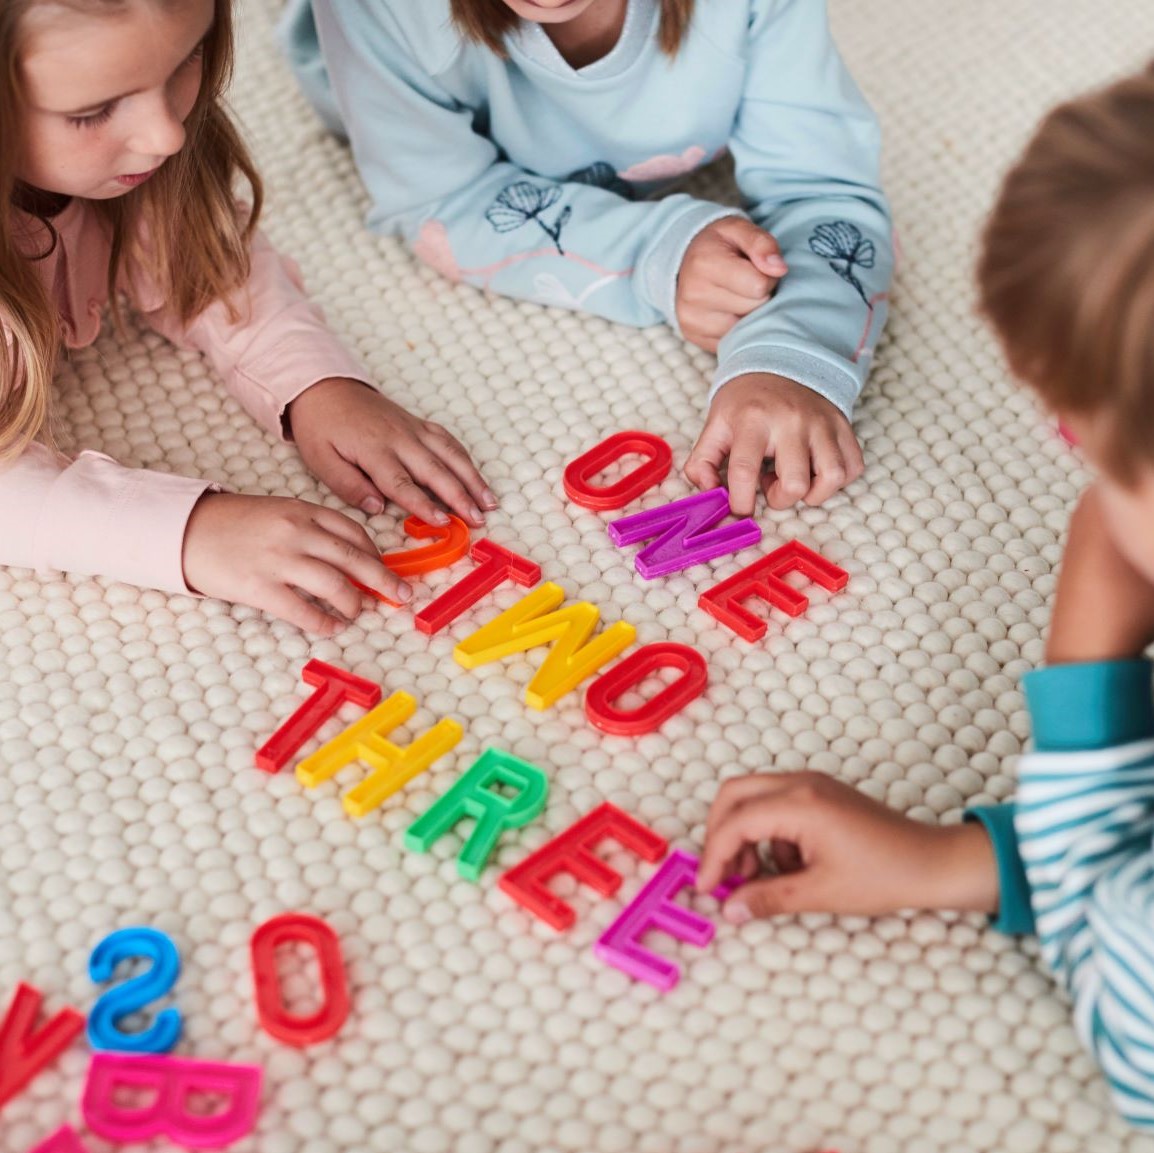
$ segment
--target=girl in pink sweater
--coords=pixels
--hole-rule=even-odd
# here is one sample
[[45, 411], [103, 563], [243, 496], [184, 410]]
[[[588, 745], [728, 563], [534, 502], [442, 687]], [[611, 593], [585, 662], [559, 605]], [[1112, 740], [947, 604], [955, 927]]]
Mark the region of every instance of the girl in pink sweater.
[[[461, 445], [439, 426], [417, 419], [375, 391], [360, 363], [336, 340], [302, 292], [298, 276], [257, 231], [262, 185], [220, 102], [233, 63], [230, 0], [5, 0], [0, 7], [0, 368], [0, 564], [94, 574], [170, 591], [198, 593], [256, 606], [315, 633], [332, 634], [362, 607], [351, 578], [399, 601], [409, 592], [378, 560], [378, 551], [361, 525], [332, 510], [298, 500], [222, 493], [206, 482], [126, 467], [90, 451], [69, 462], [54, 451], [49, 430], [53, 369], [61, 347], [87, 346], [99, 335], [101, 310], [122, 292], [150, 326], [181, 346], [200, 349], [243, 406], [266, 428], [297, 443], [305, 464], [337, 494], [370, 514], [382, 511], [386, 497], [433, 523], [447, 519], [426, 488], [475, 525], [496, 502]], [[253, 208], [239, 208], [232, 198], [235, 177], [249, 183]]]

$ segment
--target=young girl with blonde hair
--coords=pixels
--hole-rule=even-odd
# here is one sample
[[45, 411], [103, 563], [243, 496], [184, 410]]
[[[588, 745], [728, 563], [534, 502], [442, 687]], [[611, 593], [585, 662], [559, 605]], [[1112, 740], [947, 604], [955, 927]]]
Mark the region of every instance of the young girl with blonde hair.
[[[718, 358], [709, 415], [685, 471], [694, 484], [715, 486], [726, 456], [733, 511], [750, 513], [760, 485], [772, 507], [821, 502], [862, 472], [862, 456], [849, 421], [883, 323], [892, 262], [888, 207], [879, 186], [879, 134], [875, 120], [832, 45], [823, 0], [291, 0], [283, 24], [291, 60], [307, 93], [332, 128], [346, 133], [373, 202], [370, 226], [403, 235], [417, 255], [447, 276], [512, 296], [589, 311], [629, 325], [667, 323]], [[727, 148], [734, 159], [744, 212], [681, 193], [650, 198]]]
[[[445, 518], [422, 485], [477, 524], [493, 499], [462, 448], [443, 429], [413, 417], [375, 392], [359, 362], [328, 332], [318, 311], [303, 296], [296, 273], [257, 232], [262, 184], [220, 101], [233, 62], [230, 0], [6, 0], [0, 10], [0, 382], [0, 564], [102, 575], [171, 591], [193, 591], [260, 607], [312, 631], [330, 633], [361, 607], [349, 577], [394, 598], [407, 592], [383, 566], [364, 528], [338, 512], [301, 501], [220, 493], [205, 482], [121, 466], [103, 455], [85, 451], [71, 463], [56, 453], [50, 429], [53, 371], [62, 347], [79, 348], [96, 340], [105, 303], [116, 313], [122, 293], [149, 325], [182, 346], [201, 349], [234, 395], [270, 432], [295, 439], [305, 461], [336, 493], [370, 513], [382, 511], [387, 496], [427, 519]], [[236, 181], [246, 182], [252, 207], [237, 206], [232, 193]]]

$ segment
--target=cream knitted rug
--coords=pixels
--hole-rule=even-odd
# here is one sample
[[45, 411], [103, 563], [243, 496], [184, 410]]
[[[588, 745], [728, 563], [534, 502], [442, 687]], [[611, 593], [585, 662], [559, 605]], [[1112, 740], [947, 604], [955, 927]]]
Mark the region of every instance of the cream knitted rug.
[[[665, 996], [601, 963], [591, 944], [654, 869], [619, 850], [608, 857], [627, 879], [617, 900], [569, 887], [579, 920], [564, 936], [529, 918], [495, 887], [499, 872], [606, 799], [687, 849], [697, 850], [719, 778], [760, 769], [819, 768], [925, 820], [956, 821], [967, 802], [1008, 798], [1028, 725], [1018, 678], [1039, 661], [1064, 524], [1086, 473], [1008, 378], [972, 307], [973, 238], [1000, 174], [1048, 104], [1139, 64], [1154, 42], [1154, 6], [1145, 0], [832, 0], [839, 42], [886, 127], [888, 179], [905, 251], [890, 328], [857, 420], [868, 474], [822, 510], [760, 514], [767, 547], [796, 536], [851, 572], [849, 588], [834, 597], [814, 587], [809, 613], [791, 622], [775, 611], [765, 641], [744, 643], [696, 608], [697, 593], [740, 566], [732, 559], [646, 584], [605, 536], [604, 517], [576, 509], [560, 489], [564, 464], [612, 431], [639, 426], [669, 439], [676, 459], [663, 499], [690, 492], [678, 473], [701, 423], [710, 360], [659, 328], [641, 332], [454, 288], [360, 225], [366, 202], [347, 152], [320, 130], [270, 43], [277, 0], [247, 0], [235, 103], [269, 182], [268, 232], [296, 258], [331, 319], [403, 404], [448, 423], [470, 448], [502, 500], [486, 536], [530, 555], [568, 591], [637, 626], [640, 640], [693, 643], [709, 659], [709, 691], [658, 733], [638, 740], [602, 736], [587, 723], [576, 692], [541, 714], [521, 703], [541, 651], [467, 673], [451, 659], [452, 644], [522, 594], [508, 587], [437, 638], [415, 632], [410, 612], [369, 609], [337, 639], [320, 643], [251, 611], [96, 581], [0, 570], [0, 999], [22, 979], [86, 1014], [100, 992], [86, 974], [92, 947], [118, 926], [152, 925], [172, 935], [184, 962], [174, 998], [185, 1018], [181, 1055], [264, 1065], [265, 1083], [257, 1131], [234, 1148], [262, 1153], [770, 1153], [836, 1149], [844, 1153], [1064, 1153], [1154, 1150], [1112, 1118], [1103, 1086], [1033, 945], [994, 935], [980, 917], [802, 918], [719, 930], [707, 949], [655, 942], [684, 966], [681, 984]], [[200, 362], [138, 329], [78, 355], [61, 371], [61, 411], [75, 441], [136, 465], [206, 475], [236, 489], [330, 502], [288, 447], [275, 445], [227, 398]], [[316, 656], [420, 700], [409, 736], [450, 715], [466, 726], [462, 744], [373, 814], [353, 822], [339, 803], [358, 770], [314, 790], [252, 768], [253, 750], [305, 696], [299, 670]], [[303, 1051], [277, 1043], [256, 1025], [247, 944], [256, 925], [290, 908], [319, 914], [339, 932], [352, 988], [353, 1012], [337, 1039]], [[402, 832], [490, 744], [545, 769], [552, 789], [543, 818], [504, 841], [478, 885], [457, 878], [452, 836], [425, 857], [404, 850]], [[0, 1113], [0, 1148], [21, 1153], [69, 1121], [95, 1152], [111, 1147], [85, 1132], [78, 1105], [91, 1054], [80, 1039]], [[371, 522], [383, 550], [402, 546], [398, 516]], [[311, 966], [298, 957], [286, 983], [293, 996], [310, 987]], [[436, 592], [466, 569], [429, 577]]]

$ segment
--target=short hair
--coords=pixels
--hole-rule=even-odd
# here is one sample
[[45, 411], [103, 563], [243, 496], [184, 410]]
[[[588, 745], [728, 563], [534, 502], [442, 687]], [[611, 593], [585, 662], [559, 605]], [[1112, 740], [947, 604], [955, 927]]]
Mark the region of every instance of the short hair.
[[[453, 22], [464, 37], [486, 46], [499, 56], [506, 57], [505, 36], [519, 25], [519, 16], [502, 0], [449, 0]], [[675, 56], [683, 42], [691, 21], [695, 0], [661, 0], [661, 18], [658, 37], [662, 51], [671, 56]]]
[[1154, 68], [1060, 106], [1046, 117], [1021, 157], [1008, 174], [984, 230], [977, 275], [981, 310], [998, 333], [1012, 370], [1058, 413], [1104, 415], [1104, 471], [1124, 483], [1132, 483], [1138, 464], [1154, 460]]

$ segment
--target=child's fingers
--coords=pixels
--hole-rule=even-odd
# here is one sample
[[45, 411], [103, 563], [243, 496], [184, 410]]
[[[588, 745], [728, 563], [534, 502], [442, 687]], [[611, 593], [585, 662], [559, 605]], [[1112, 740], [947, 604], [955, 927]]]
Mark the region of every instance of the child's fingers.
[[[780, 796], [788, 790], [792, 782], [791, 774], [763, 773], [729, 780], [723, 784], [711, 807], [707, 820], [705, 843], [698, 872], [697, 889], [706, 893], [735, 872], [749, 877], [756, 874], [758, 860], [756, 846], [759, 837], [742, 844], [732, 857], [724, 859], [718, 854], [716, 836], [717, 831], [729, 823], [738, 809], [752, 801]], [[755, 867], [751, 870], [747, 867], [751, 858]]]
[[425, 453], [414, 462], [412, 472], [424, 487], [430, 490], [456, 514], [477, 527], [484, 526], [485, 516], [463, 479], [442, 460], [430, 453]]
[[810, 490], [804, 497], [805, 503], [816, 506], [859, 477], [864, 470], [864, 462], [860, 448], [850, 428], [843, 426], [835, 431], [821, 430], [815, 434], [812, 446], [813, 483]]
[[736, 515], [745, 516], [753, 514], [767, 448], [765, 433], [760, 428], [743, 426], [737, 431], [729, 453], [728, 478], [731, 511]]
[[[724, 278], [723, 283], [726, 288], [749, 305], [758, 305], [769, 299], [775, 289], [780, 278], [765, 275], [740, 253], [732, 253], [719, 270]], [[741, 311], [743, 315], [750, 310], [748, 306]]]
[[[284, 575], [286, 582], [330, 605], [348, 621], [354, 620], [363, 608], [362, 594], [350, 583], [348, 577], [353, 574], [324, 560], [307, 556], [299, 559], [285, 570]], [[353, 577], [369, 587], [376, 587], [370, 580], [362, 579], [370, 572], [366, 571]], [[384, 567], [378, 563], [378, 569]]]
[[426, 428], [430, 431], [429, 447], [458, 478], [468, 491], [474, 502], [483, 510], [494, 510], [498, 503], [495, 495], [489, 488], [465, 447], [441, 425], [427, 424]]
[[682, 309], [678, 314], [683, 337], [707, 352], [716, 353], [721, 339], [730, 331], [739, 318], [735, 313], [717, 312], [704, 308], [690, 306]]
[[322, 506], [315, 506], [312, 520], [315, 525], [324, 531], [343, 540], [371, 559], [378, 559], [380, 551], [365, 528], [338, 511]]
[[834, 436], [826, 429], [817, 429], [811, 443], [811, 454], [812, 484], [802, 499], [809, 505], [820, 505], [850, 481], [850, 469], [843, 457], [841, 447]]
[[791, 873], [800, 870], [804, 863], [801, 853], [797, 845], [785, 840], [775, 839], [770, 842], [770, 857], [776, 869], [782, 873]]
[[776, 876], [768, 877], [749, 882], [739, 887], [723, 906], [722, 917], [732, 924], [743, 924], [751, 919], [764, 918], [776, 915], [820, 911], [825, 911], [825, 902], [821, 892], [820, 877], [806, 870]]
[[758, 279], [768, 287], [754, 294], [747, 295], [734, 289], [731, 281], [703, 286], [699, 306], [712, 312], [732, 318], [729, 322], [729, 327], [739, 319], [747, 315], [768, 301], [777, 282], [763, 278]]
[[778, 280], [767, 277], [755, 268], [743, 254], [720, 244], [713, 251], [708, 262], [702, 261], [696, 270], [682, 274], [678, 290], [678, 306], [681, 313], [688, 315], [693, 312], [720, 311], [742, 316], [770, 298]]
[[450, 521], [445, 511], [421, 485], [402, 461], [392, 453], [369, 470], [374, 481], [384, 494], [408, 513], [417, 516], [432, 525], [446, 525]]
[[[306, 543], [309, 557], [323, 565], [329, 577], [323, 578], [325, 587], [319, 587], [315, 584], [305, 586], [293, 576], [295, 583], [327, 601], [351, 618], [358, 614], [361, 607], [360, 594], [347, 583], [349, 578], [395, 602], [403, 603], [411, 599], [411, 590], [394, 572], [381, 563], [379, 554], [375, 550], [367, 554], [358, 542], [350, 542], [341, 535], [321, 530]], [[340, 603], [334, 599], [326, 588], [340, 595]]]
[[758, 876], [761, 871], [761, 860], [757, 846], [747, 845], [739, 853], [732, 871], [729, 876], [738, 876], [747, 881], [751, 880]]
[[342, 500], [370, 515], [376, 515], [384, 510], [385, 502], [383, 494], [363, 470], [348, 461], [334, 450], [329, 450], [316, 464], [313, 471]]
[[722, 783], [710, 808], [707, 818], [705, 839], [708, 844], [714, 829], [726, 819], [735, 807], [756, 796], [775, 792], [780, 789], [783, 779], [780, 774], [760, 773], [730, 779]]
[[760, 235], [754, 238], [750, 246], [746, 251], [746, 255], [755, 268], [775, 281], [779, 280], [787, 274], [788, 268], [775, 238], [770, 234], [762, 231]]
[[687, 460], [683, 472], [687, 479], [699, 489], [708, 490], [720, 487], [721, 481], [719, 469], [729, 447], [729, 431], [724, 422], [711, 420], [706, 424]]
[[791, 508], [804, 498], [812, 486], [812, 470], [809, 443], [796, 432], [780, 436], [774, 450], [773, 475], [765, 489], [766, 500], [770, 507], [779, 510]]
[[348, 622], [326, 611], [317, 604], [307, 601], [294, 590], [284, 585], [279, 585], [257, 600], [255, 606], [309, 633], [324, 636], [331, 636], [346, 626]]
[[417, 443], [403, 446], [403, 452], [391, 453], [369, 469], [374, 480], [383, 492], [407, 511], [433, 524], [442, 525], [449, 522], [445, 512], [426, 490], [434, 491], [445, 504], [460, 516], [476, 525], [484, 524], [484, 516], [458, 478], [424, 445]]
[[715, 825], [707, 837], [698, 866], [697, 889], [708, 892], [723, 880], [728, 866], [739, 859], [744, 849], [775, 838], [792, 840], [796, 831], [782, 815], [790, 808], [779, 791], [772, 791], [765, 794], [748, 798], [732, 806]]
[[456, 514], [476, 526], [484, 525], [484, 514], [462, 481], [452, 469], [440, 458], [422, 446], [409, 464], [410, 471], [414, 477], [424, 488], [432, 491]]
[[864, 474], [865, 464], [863, 452], [851, 425], [847, 422], [838, 429], [838, 442], [849, 474], [847, 483], [851, 483]]
[[756, 269], [764, 275], [781, 278], [788, 270], [776, 240], [771, 234], [744, 217], [731, 217], [719, 222], [717, 227], [720, 235], [733, 247], [742, 253]]

